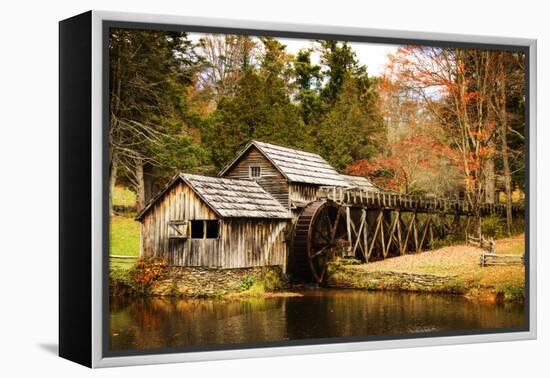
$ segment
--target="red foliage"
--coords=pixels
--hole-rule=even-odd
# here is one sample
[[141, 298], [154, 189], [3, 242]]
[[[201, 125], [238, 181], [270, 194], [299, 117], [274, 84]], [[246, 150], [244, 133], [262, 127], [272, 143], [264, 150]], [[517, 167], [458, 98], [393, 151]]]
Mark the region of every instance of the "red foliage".
[[[396, 88], [385, 85], [380, 89], [391, 91], [395, 97], [401, 93], [419, 99], [427, 110], [434, 115], [446, 137], [447, 146], [434, 145], [434, 154], [441, 153], [448, 157], [454, 166], [459, 168], [463, 175], [466, 189], [471, 195], [475, 203], [479, 202], [483, 191], [481, 186], [485, 161], [494, 153], [495, 121], [490, 110], [491, 85], [484, 85], [497, 80], [503, 80], [500, 73], [494, 71], [495, 53], [473, 49], [461, 49], [415, 46], [400, 47], [396, 53], [390, 56], [384, 80], [395, 84]], [[390, 160], [376, 162], [391, 172], [389, 184], [395, 187], [407, 182], [406, 174], [391, 166], [396, 162], [408, 161], [396, 153], [396, 148], [402, 149], [403, 155], [409, 146], [406, 140], [404, 145], [394, 147], [392, 153], [386, 158]], [[363, 170], [366, 175], [378, 175], [381, 169], [368, 165], [357, 163], [357, 167], [351, 167], [352, 170]], [[430, 165], [421, 152], [419, 158], [415, 163], [423, 169], [429, 169]]]
[[155, 282], [163, 278], [166, 274], [167, 264], [165, 260], [156, 258], [146, 258], [144, 259], [139, 259], [136, 264], [132, 272], [132, 279], [136, 290], [140, 292], [146, 292], [151, 286]]
[[439, 161], [449, 153], [449, 147], [441, 143], [431, 136], [420, 133], [405, 135], [390, 143], [390, 153], [386, 156], [376, 158], [371, 161], [361, 160], [355, 162], [347, 168], [347, 172], [351, 174], [367, 177], [377, 185], [386, 190], [391, 190], [403, 192], [410, 192], [415, 190], [414, 186], [419, 177], [424, 174], [436, 171], [439, 167]]

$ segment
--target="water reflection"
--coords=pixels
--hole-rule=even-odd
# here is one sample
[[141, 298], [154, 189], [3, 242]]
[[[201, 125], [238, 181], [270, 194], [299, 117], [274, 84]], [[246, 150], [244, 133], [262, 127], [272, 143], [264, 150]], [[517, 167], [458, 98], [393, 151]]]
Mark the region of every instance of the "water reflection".
[[303, 297], [240, 300], [236, 301], [202, 300], [188, 300], [111, 298], [110, 327], [110, 350], [139, 349], [276, 341], [331, 337], [398, 334], [434, 331], [521, 327], [524, 321], [523, 306], [514, 304], [498, 305], [468, 301], [460, 297], [410, 293], [370, 292], [358, 290], [335, 290], [323, 289], [303, 292]]

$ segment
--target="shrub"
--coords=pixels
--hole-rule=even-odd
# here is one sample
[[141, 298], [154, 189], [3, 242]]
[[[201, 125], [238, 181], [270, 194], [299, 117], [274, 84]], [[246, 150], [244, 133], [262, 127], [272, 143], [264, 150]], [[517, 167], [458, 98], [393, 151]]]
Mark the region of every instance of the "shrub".
[[493, 214], [487, 217], [483, 217], [481, 221], [481, 227], [482, 235], [495, 238], [501, 238], [506, 236], [506, 221], [500, 216], [496, 214]]
[[127, 294], [133, 292], [133, 284], [130, 270], [116, 266], [111, 266], [109, 271], [110, 281], [110, 294], [115, 296]]
[[238, 296], [244, 298], [255, 297], [264, 297], [266, 290], [264, 285], [263, 282], [258, 281], [254, 281], [254, 282], [248, 289], [241, 291], [240, 295]]
[[240, 289], [241, 291], [245, 291], [251, 288], [254, 283], [255, 283], [256, 279], [252, 276], [248, 276], [244, 278], [240, 285]]
[[283, 282], [280, 274], [275, 271], [267, 269], [262, 272], [261, 280], [264, 287], [266, 291], [276, 291], [280, 290], [284, 288], [284, 282]]
[[508, 285], [504, 285], [497, 287], [497, 295], [500, 294], [503, 296], [503, 301], [511, 301], [520, 302], [524, 300], [524, 287], [521, 285], [510, 284]]
[[165, 260], [156, 258], [146, 258], [137, 260], [135, 267], [131, 269], [130, 273], [133, 290], [139, 294], [148, 294], [151, 288], [152, 284], [164, 278], [166, 274], [167, 264]]
[[458, 239], [458, 241], [454, 235], [446, 235], [444, 239], [435, 239], [434, 237], [433, 243], [431, 247], [433, 249], [437, 249], [441, 248], [458, 244], [461, 244], [465, 241], [462, 239]]

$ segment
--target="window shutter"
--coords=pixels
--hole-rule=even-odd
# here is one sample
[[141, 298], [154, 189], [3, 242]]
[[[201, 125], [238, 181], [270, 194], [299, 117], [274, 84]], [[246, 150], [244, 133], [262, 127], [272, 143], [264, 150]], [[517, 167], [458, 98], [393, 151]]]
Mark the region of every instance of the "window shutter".
[[168, 235], [170, 239], [185, 239], [189, 238], [189, 222], [185, 220], [173, 220], [168, 222], [168, 231], [169, 235]]

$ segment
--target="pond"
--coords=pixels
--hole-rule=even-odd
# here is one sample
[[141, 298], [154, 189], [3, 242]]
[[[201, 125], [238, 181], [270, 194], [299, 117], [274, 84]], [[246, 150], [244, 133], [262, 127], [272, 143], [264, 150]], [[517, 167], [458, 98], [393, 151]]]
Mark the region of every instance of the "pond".
[[525, 321], [524, 306], [520, 304], [499, 304], [470, 301], [460, 296], [391, 292], [376, 292], [360, 290], [314, 289], [302, 291], [302, 297], [286, 297], [232, 300], [144, 299], [112, 297], [110, 316], [110, 351], [174, 347], [207, 346], [207, 345], [263, 342], [349, 336], [391, 335], [438, 331], [458, 331], [522, 327]]

